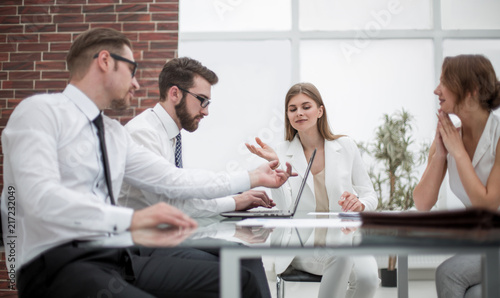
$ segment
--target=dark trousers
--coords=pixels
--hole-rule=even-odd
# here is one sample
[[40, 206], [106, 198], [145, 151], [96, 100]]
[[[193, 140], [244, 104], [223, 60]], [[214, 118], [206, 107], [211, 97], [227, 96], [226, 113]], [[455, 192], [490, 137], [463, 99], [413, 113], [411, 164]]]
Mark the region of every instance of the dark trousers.
[[[80, 297], [84, 298], [97, 297], [119, 297], [127, 298], [150, 297], [219, 297], [219, 282], [220, 271], [218, 262], [193, 259], [162, 255], [144, 255], [139, 249], [91, 248], [80, 247], [71, 243], [51, 249], [22, 267], [18, 273], [18, 289], [19, 297]], [[262, 297], [258, 289], [258, 282], [254, 275], [247, 268], [241, 268], [242, 297]], [[192, 250], [187, 247], [183, 250]]]
[[[178, 247], [174, 248], [141, 248], [140, 254], [144, 256], [167, 256], [185, 259], [207, 261], [219, 262], [219, 248], [203, 248], [195, 249], [183, 247]], [[241, 260], [241, 267], [252, 273], [256, 278], [258, 286], [258, 290], [260, 293], [260, 297], [267, 298], [271, 298], [269, 286], [261, 258], [257, 259], [245, 259]]]

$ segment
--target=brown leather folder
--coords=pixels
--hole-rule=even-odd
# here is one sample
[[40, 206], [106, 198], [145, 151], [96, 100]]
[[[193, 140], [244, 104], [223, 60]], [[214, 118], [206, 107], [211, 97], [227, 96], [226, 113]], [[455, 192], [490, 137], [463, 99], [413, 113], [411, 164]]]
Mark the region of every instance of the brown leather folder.
[[372, 212], [361, 212], [362, 226], [374, 226], [378, 225], [389, 226], [395, 226], [444, 228], [477, 229], [491, 229], [500, 228], [500, 212], [476, 208], [469, 208], [464, 210], [436, 211], [422, 212], [424, 211], [408, 211], [394, 212], [390, 211]]

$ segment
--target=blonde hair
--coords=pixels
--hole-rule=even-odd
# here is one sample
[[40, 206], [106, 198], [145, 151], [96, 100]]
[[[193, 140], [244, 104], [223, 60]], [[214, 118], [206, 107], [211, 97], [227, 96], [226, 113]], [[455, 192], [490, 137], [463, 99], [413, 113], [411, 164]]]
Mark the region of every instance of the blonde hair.
[[[297, 83], [290, 88], [287, 93], [285, 99], [285, 115], [287, 114], [288, 105], [291, 99], [295, 96], [299, 94], [303, 94], [309, 97], [316, 103], [318, 107], [324, 106], [323, 100], [319, 91], [313, 84], [309, 83]], [[331, 141], [339, 138], [344, 135], [334, 135], [330, 128], [327, 115], [326, 108], [324, 108], [322, 117], [318, 119], [317, 124], [318, 130], [321, 136], [325, 139]], [[285, 141], [286, 140], [291, 142], [297, 133], [297, 131], [292, 126], [287, 116], [285, 116]]]

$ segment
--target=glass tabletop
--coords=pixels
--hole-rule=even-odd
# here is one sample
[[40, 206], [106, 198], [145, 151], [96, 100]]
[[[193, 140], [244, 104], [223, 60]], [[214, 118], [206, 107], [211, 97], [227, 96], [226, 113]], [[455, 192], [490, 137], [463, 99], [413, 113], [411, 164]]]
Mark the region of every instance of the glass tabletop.
[[291, 219], [272, 219], [259, 221], [254, 225], [248, 225], [246, 221], [236, 220], [229, 220], [220, 216], [209, 218], [198, 219], [198, 227], [194, 229], [180, 229], [166, 226], [153, 229], [146, 229], [131, 231], [121, 234], [112, 235], [108, 239], [86, 242], [86, 245], [111, 247], [135, 245], [153, 247], [164, 247], [181, 246], [201, 248], [206, 247], [234, 247], [243, 246], [247, 247], [276, 248], [353, 247], [379, 246], [450, 247], [459, 245], [465, 247], [475, 247], [479, 246], [500, 247], [500, 229], [456, 228], [419, 227], [395, 225], [363, 225], [360, 218], [347, 218], [334, 214], [321, 216], [299, 215]]

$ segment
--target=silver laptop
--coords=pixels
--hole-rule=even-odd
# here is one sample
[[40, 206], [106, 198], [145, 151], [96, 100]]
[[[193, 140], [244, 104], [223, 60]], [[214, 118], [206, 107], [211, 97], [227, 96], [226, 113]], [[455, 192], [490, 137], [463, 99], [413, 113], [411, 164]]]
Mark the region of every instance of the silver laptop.
[[243, 218], [254, 217], [292, 217], [295, 213], [298, 207], [299, 202], [304, 189], [306, 184], [307, 178], [309, 173], [316, 153], [316, 149], [315, 148], [312, 154], [302, 181], [292, 210], [253, 210], [241, 211], [225, 212], [221, 213], [222, 216], [227, 217], [239, 217]]

